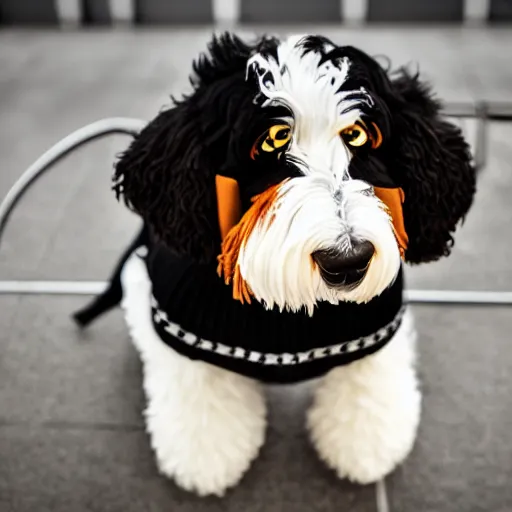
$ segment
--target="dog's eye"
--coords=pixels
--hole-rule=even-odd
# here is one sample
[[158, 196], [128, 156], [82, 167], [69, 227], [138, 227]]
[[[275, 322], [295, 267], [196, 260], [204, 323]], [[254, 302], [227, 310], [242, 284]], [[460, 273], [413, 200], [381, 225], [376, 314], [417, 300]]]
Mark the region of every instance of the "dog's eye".
[[364, 128], [360, 125], [354, 124], [342, 130], [340, 134], [344, 141], [348, 144], [355, 147], [360, 147], [364, 145], [368, 140], [368, 135]]
[[382, 142], [382, 135], [379, 129], [375, 123], [371, 123], [373, 130], [371, 131], [361, 124], [354, 124], [344, 129], [340, 133], [340, 135], [347, 144], [357, 148], [365, 145], [369, 140], [371, 143], [371, 147], [374, 149], [378, 148]]
[[278, 124], [280, 125], [275, 125], [268, 129], [263, 135], [258, 138], [251, 151], [251, 158], [255, 158], [259, 153], [261, 151], [268, 153], [270, 153], [281, 150], [286, 146], [291, 139], [291, 130], [289, 126], [284, 124]]
[[290, 128], [286, 125], [275, 125], [269, 129], [267, 137], [263, 141], [261, 147], [262, 151], [271, 152], [282, 147], [289, 141], [291, 137], [291, 133]]

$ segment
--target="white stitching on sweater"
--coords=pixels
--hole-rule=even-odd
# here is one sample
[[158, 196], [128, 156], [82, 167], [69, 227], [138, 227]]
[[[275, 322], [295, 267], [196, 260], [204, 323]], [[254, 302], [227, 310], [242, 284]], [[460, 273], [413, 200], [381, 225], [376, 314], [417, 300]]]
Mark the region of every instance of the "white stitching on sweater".
[[152, 296], [153, 317], [156, 324], [163, 324], [164, 330], [177, 339], [189, 345], [209, 352], [213, 352], [226, 357], [245, 360], [266, 365], [278, 365], [283, 366], [301, 364], [321, 359], [326, 357], [365, 350], [377, 344], [386, 338], [390, 338], [398, 329], [406, 307], [402, 307], [393, 320], [373, 334], [353, 340], [320, 348], [315, 348], [307, 351], [294, 354], [290, 353], [263, 353], [256, 351], [252, 351], [239, 347], [229, 347], [224, 344], [198, 338], [195, 334], [184, 330], [180, 325], [168, 320], [166, 313], [160, 310], [156, 299]]

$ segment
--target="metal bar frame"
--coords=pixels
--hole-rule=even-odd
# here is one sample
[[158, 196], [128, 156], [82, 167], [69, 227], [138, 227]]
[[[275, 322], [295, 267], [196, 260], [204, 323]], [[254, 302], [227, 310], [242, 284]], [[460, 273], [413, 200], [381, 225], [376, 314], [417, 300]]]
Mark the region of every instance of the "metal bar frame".
[[[97, 295], [104, 291], [108, 283], [103, 281], [73, 280], [6, 280], [0, 282], [0, 295], [57, 295], [78, 296]], [[455, 304], [462, 305], [466, 304], [479, 305], [512, 305], [512, 292], [491, 291], [437, 290], [411, 290], [405, 290], [405, 301], [412, 304]]]
[[[128, 118], [109, 118], [87, 125], [64, 138], [47, 151], [28, 168], [14, 184], [0, 204], [0, 242], [11, 214], [26, 190], [52, 166], [76, 148], [93, 140], [112, 134], [123, 134], [134, 136], [145, 126], [146, 121]], [[480, 102], [474, 104], [460, 103], [452, 103], [445, 106], [444, 114], [448, 117], [477, 120], [477, 135], [474, 156], [475, 166], [479, 172], [486, 166], [487, 140], [487, 128], [489, 121], [500, 122], [512, 122], [512, 104]], [[108, 283], [99, 281], [18, 280], [0, 281], [0, 295], [93, 295], [101, 293]], [[512, 305], [512, 291], [412, 290], [405, 290], [406, 299], [409, 303], [418, 304], [485, 305]]]

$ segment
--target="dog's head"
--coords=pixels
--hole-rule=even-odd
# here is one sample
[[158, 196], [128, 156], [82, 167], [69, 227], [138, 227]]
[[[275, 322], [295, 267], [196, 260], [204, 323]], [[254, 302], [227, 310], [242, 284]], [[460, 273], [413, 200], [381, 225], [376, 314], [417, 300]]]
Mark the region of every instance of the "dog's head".
[[219, 262], [219, 272], [234, 288], [235, 297], [248, 302], [252, 296], [269, 307], [312, 310], [319, 301], [370, 301], [393, 283], [403, 260], [412, 263], [428, 262], [450, 254], [453, 231], [471, 206], [475, 188], [475, 174], [469, 150], [459, 130], [440, 116], [440, 106], [420, 80], [403, 70], [389, 75], [373, 58], [351, 46], [339, 46], [320, 36], [293, 37], [283, 41], [265, 37], [252, 46], [227, 33], [211, 42], [208, 53], [194, 62], [193, 93], [161, 113], [140, 133], [116, 165], [115, 188], [174, 252], [202, 263]]

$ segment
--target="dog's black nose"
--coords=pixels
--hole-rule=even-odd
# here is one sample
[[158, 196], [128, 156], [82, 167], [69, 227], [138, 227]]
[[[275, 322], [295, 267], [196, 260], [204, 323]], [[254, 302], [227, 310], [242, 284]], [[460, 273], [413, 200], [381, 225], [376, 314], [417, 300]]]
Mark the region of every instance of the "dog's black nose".
[[335, 285], [348, 285], [356, 283], [363, 278], [370, 262], [375, 252], [374, 245], [367, 241], [352, 241], [351, 248], [349, 251], [341, 252], [330, 250], [320, 250], [313, 253], [312, 257], [319, 267], [323, 278], [328, 284]]

